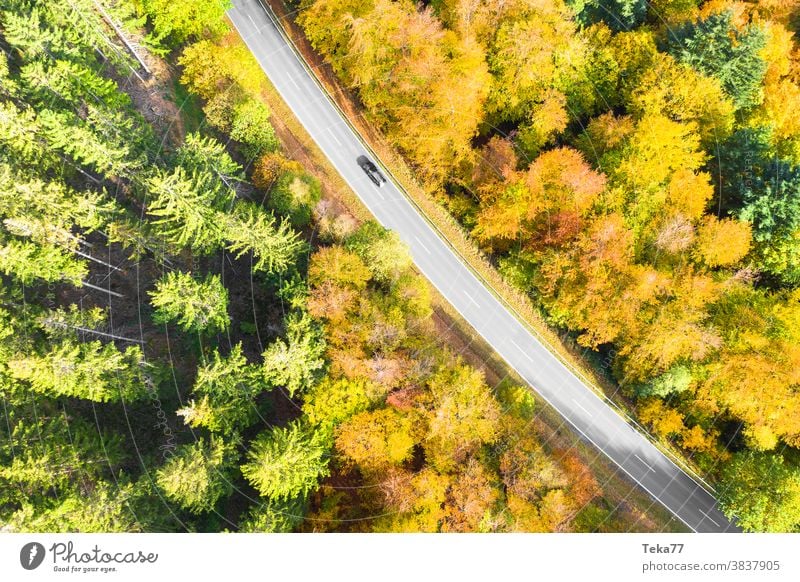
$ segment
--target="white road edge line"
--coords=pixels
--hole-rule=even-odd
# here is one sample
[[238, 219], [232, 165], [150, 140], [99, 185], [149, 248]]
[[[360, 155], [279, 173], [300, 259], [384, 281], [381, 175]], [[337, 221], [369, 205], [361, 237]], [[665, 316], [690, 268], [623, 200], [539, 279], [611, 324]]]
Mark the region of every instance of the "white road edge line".
[[[612, 463], [616, 465], [635, 482], [639, 484], [649, 495], [663, 506], [688, 528], [693, 531], [697, 531], [695, 527], [688, 522], [680, 515], [674, 513], [673, 511], [659, 496], [654, 493], [641, 482], [618, 461], [608, 455], [603, 448], [596, 444], [594, 440], [581, 430], [578, 426], [573, 423], [562, 413], [559, 410], [551, 400], [546, 396], [542, 394], [538, 395], [551, 406], [560, 414], [566, 418], [568, 423], [588, 441], [606, 456]], [[358, 191], [340, 171], [340, 174], [344, 180], [358, 196]], [[287, 44], [284, 44], [280, 50], [286, 50], [293, 54], [291, 47]], [[523, 376], [525, 375], [510, 362], [506, 362], [518, 373]], [[446, 247], [447, 250], [463, 263], [463, 260], [458, 257], [449, 247]], [[666, 459], [680, 471], [686, 473], [670, 459]], [[514, 345], [527, 356], [527, 355], [517, 343], [511, 340]], [[312, 140], [321, 148], [321, 144], [312, 136]], [[565, 366], [563, 367], [571, 374], [577, 378], [574, 373]], [[434, 283], [434, 285], [444, 296], [445, 291], [439, 288]], [[463, 313], [456, 307], [456, 311], [463, 317], [465, 317]], [[291, 106], [289, 106], [290, 110], [297, 116], [297, 114]], [[482, 338], [486, 339], [480, 331], [477, 332]], [[593, 391], [589, 390], [589, 393], [597, 396]], [[334, 167], [338, 170], [335, 162], [332, 162]], [[238, 31], [238, 28], [234, 22], [234, 26]], [[262, 7], [266, 14], [266, 8]], [[561, 362], [557, 360], [557, 362], [563, 366]], [[380, 199], [383, 199], [382, 195]], [[473, 274], [469, 272], [471, 276]], [[607, 406], [604, 402], [603, 404]]]

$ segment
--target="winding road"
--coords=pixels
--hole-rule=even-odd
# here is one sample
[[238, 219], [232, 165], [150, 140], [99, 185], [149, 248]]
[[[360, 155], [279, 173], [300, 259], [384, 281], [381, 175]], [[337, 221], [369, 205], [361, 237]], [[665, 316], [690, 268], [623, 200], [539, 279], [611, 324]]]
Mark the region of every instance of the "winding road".
[[506, 362], [585, 439], [600, 450], [634, 481], [692, 530], [698, 532], [732, 532], [740, 530], [722, 514], [713, 495], [657, 448], [606, 401], [602, 399], [555, 357], [510, 311], [464, 263], [391, 178], [382, 188], [377, 188], [355, 161], [360, 154], [375, 159], [319, 84], [308, 67], [287, 40], [274, 15], [258, 0], [234, 0], [228, 16], [274, 86], [327, 158], [381, 224], [397, 232], [408, 245], [417, 268]]

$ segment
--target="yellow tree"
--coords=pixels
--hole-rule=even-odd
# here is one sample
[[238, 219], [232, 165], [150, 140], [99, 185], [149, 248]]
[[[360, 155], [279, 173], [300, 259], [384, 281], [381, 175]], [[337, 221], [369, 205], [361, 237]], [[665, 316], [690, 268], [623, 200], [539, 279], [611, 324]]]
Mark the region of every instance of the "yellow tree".
[[494, 197], [490, 194], [483, 198], [474, 233], [480, 241], [490, 242], [494, 239], [509, 240], [520, 238], [528, 242], [533, 236], [539, 244], [558, 244], [573, 237], [579, 229], [580, 222], [586, 215], [592, 204], [605, 187], [605, 177], [591, 169], [580, 153], [573, 149], [564, 147], [545, 152], [536, 159], [525, 174], [515, 173], [515, 180], [503, 189], [497, 188]]
[[707, 363], [703, 381], [697, 386], [697, 398], [713, 414], [723, 411], [746, 424], [744, 432], [752, 448], [767, 450], [774, 448], [781, 440], [795, 447], [800, 441], [800, 417], [796, 414], [800, 403], [800, 334], [796, 325], [800, 318], [800, 307], [797, 293], [774, 295], [739, 284], [729, 285], [714, 307], [711, 321], [724, 337], [725, 344], [718, 357]]
[[404, 151], [426, 179], [435, 184], [471, 155], [470, 141], [475, 134], [482, 117], [482, 108], [490, 80], [482, 49], [471, 36], [460, 36], [443, 28], [431, 9], [418, 10], [410, 1], [375, 0], [369, 7], [359, 3], [344, 3], [318, 0], [299, 19], [314, 46], [332, 60], [334, 68], [348, 86], [355, 88], [373, 118], [391, 140]]
[[490, 194], [497, 184], [510, 179], [514, 176], [518, 160], [511, 140], [498, 136], [493, 136], [479, 151], [475, 158], [471, 171], [470, 182], [475, 187], [482, 198]]
[[713, 216], [707, 216], [699, 228], [696, 246], [696, 253], [699, 260], [709, 267], [729, 266], [736, 263], [746, 256], [750, 249], [752, 234], [751, 224], [733, 219], [718, 219]]
[[624, 212], [639, 241], [655, 238], [660, 220], [680, 213], [694, 221], [701, 216], [706, 204], [713, 194], [709, 174], [701, 170], [707, 155], [700, 149], [700, 140], [695, 122], [681, 123], [659, 114], [648, 114], [640, 120], [621, 150], [621, 156], [611, 172], [613, 185], [618, 186]]
[[578, 339], [580, 344], [591, 347], [615, 341], [624, 332], [630, 333], [638, 326], [637, 314], [643, 304], [654, 301], [662, 285], [633, 265], [633, 233], [625, 226], [623, 217], [616, 213], [594, 219], [568, 250], [546, 254], [541, 263], [537, 285], [550, 316], [561, 325], [582, 332]]
[[462, 472], [458, 474], [448, 491], [444, 507], [445, 515], [440, 530], [444, 532], [483, 532], [496, 530], [499, 524], [497, 519], [492, 519], [493, 514], [497, 511], [500, 500], [500, 492], [496, 475], [485, 467], [481, 462], [473, 458], [467, 462]]
[[727, 138], [732, 131], [734, 119], [734, 107], [717, 80], [698, 73], [690, 65], [679, 63], [670, 55], [659, 53], [648, 68], [639, 75], [629, 99], [631, 111], [639, 116], [651, 114], [663, 115], [675, 121], [696, 123], [700, 137], [705, 145], [710, 146]]
[[781, 24], [769, 21], [766, 23], [767, 45], [761, 53], [768, 65], [764, 80], [764, 100], [752, 113], [750, 123], [756, 126], [767, 126], [772, 128], [771, 137], [773, 144], [780, 156], [800, 164], [800, 119], [796, 113], [800, 105], [800, 72], [796, 59], [792, 56], [795, 49], [793, 34]]
[[376, 477], [393, 465], [399, 465], [411, 458], [414, 446], [420, 437], [419, 424], [414, 415], [404, 414], [390, 408], [383, 408], [378, 410], [356, 414], [336, 429], [336, 448], [348, 460], [357, 466], [365, 476]]
[[496, 442], [499, 432], [500, 410], [484, 380], [482, 373], [463, 364], [440, 370], [427, 384], [431, 394], [428, 404], [428, 433], [424, 444], [429, 463], [441, 470], [448, 470], [458, 466], [470, 454], [476, 451], [481, 445]]
[[577, 27], [568, 7], [559, 0], [531, 4], [519, 18], [506, 18], [501, 20], [490, 49], [489, 62], [494, 81], [487, 105], [488, 111], [499, 119], [520, 121], [528, 118], [533, 106], [544, 101], [545, 94], [552, 88], [563, 92], [574, 80], [583, 65], [586, 53], [585, 41], [577, 34]]

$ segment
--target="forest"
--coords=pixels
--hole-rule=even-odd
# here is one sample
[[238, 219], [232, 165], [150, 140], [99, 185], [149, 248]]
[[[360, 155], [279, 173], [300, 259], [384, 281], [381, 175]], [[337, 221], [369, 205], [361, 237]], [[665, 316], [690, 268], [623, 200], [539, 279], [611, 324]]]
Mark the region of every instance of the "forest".
[[800, 169], [800, 58], [795, 37], [800, 22], [800, 5], [796, 1], [672, 0], [444, 0], [300, 0], [297, 21], [309, 41], [346, 88], [355, 94], [367, 117], [407, 159], [429, 195], [446, 207], [512, 285], [529, 295], [551, 326], [564, 331], [595, 355], [597, 365], [656, 436], [678, 449], [716, 486], [723, 509], [749, 531], [797, 531], [800, 527]]
[[[506, 379], [490, 385], [484, 374], [442, 343], [433, 320], [433, 290], [413, 269], [408, 251], [394, 233], [323, 205], [322, 184], [283, 148], [264, 98], [265, 76], [224, 19], [225, 3], [197, 0], [0, 0], [0, 400], [0, 532], [532, 531], [630, 531], [638, 526], [604, 495], [604, 487], [574, 450], [559, 450], [533, 426], [538, 404], [529, 390]], [[795, 473], [773, 453], [757, 452], [757, 465], [738, 454], [732, 460], [788, 484]], [[476, 41], [464, 52], [463, 73], [483, 65], [482, 45]], [[451, 43], [447, 61], [462, 59], [459, 36], [442, 30], [432, 40]], [[775, 316], [776, 335], [792, 316], [787, 302]], [[462, 162], [473, 155], [467, 126], [461, 130]], [[485, 147], [514, 156], [510, 141], [495, 140]], [[566, 153], [589, 178], [595, 176], [577, 153]], [[526, 170], [515, 160], [513, 173], [522, 187]], [[486, 173], [486, 193], [504, 183]], [[474, 101], [476, 117], [482, 111], [483, 99]], [[765, 306], [779, 304], [763, 291]], [[710, 443], [707, 431], [693, 437]], [[429, 9], [418, 13], [436, 23]], [[785, 503], [797, 502], [788, 489]]]

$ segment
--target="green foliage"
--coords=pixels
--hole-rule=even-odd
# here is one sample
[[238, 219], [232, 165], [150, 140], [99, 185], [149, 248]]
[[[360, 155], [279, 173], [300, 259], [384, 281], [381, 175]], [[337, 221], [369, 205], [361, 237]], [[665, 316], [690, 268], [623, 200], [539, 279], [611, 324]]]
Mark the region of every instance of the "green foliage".
[[688, 389], [692, 381], [692, 376], [691, 371], [686, 365], [678, 365], [671, 368], [662, 374], [654, 378], [647, 384], [641, 385], [636, 388], [637, 396], [642, 397], [656, 396], [665, 397], [671, 394], [683, 392]]
[[276, 500], [286, 500], [300, 496], [305, 496], [316, 488], [319, 480], [329, 475], [328, 462], [328, 447], [322, 434], [295, 422], [284, 428], [276, 428], [262, 433], [251, 442], [247, 454], [248, 462], [241, 466], [242, 473], [261, 495]]
[[328, 430], [345, 421], [353, 415], [366, 410], [372, 403], [371, 393], [375, 393], [377, 389], [362, 379], [351, 380], [344, 378], [336, 380], [327, 377], [310, 388], [304, 395], [303, 410], [304, 415], [312, 425]]
[[307, 247], [296, 231], [292, 230], [288, 220], [279, 219], [259, 206], [251, 203], [237, 202], [231, 214], [223, 217], [224, 235], [227, 242], [227, 247], [237, 258], [248, 252], [253, 254], [253, 270], [270, 273], [284, 273], [294, 265], [302, 251]]
[[13, 103], [0, 101], [0, 147], [8, 159], [15, 159], [19, 165], [39, 164], [44, 169], [51, 167], [55, 163], [54, 156], [49, 152], [43, 151], [42, 127], [32, 109], [20, 109]]
[[106, 312], [98, 307], [82, 309], [76, 304], [72, 304], [66, 309], [60, 307], [42, 312], [37, 318], [36, 324], [45, 332], [49, 339], [75, 338], [77, 331], [85, 332], [100, 329], [107, 323]]
[[79, 107], [88, 101], [96, 106], [98, 102], [108, 110], [122, 109], [130, 105], [130, 97], [117, 89], [116, 83], [99, 75], [96, 71], [82, 63], [66, 60], [55, 60], [51, 61], [33, 61], [21, 67], [20, 76], [24, 84], [25, 91], [38, 101], [45, 102], [56, 98], [66, 106]]
[[266, 500], [259, 505], [253, 507], [241, 520], [238, 531], [246, 533], [288, 533], [294, 530], [303, 522], [307, 509], [307, 500], [303, 498], [292, 498], [287, 500]]
[[189, 172], [207, 172], [215, 175], [229, 188], [243, 179], [241, 166], [232, 160], [224, 145], [212, 137], [204, 136], [199, 133], [189, 133], [185, 138], [177, 152], [176, 161], [178, 165], [184, 168]]
[[180, 165], [171, 172], [160, 171], [147, 181], [148, 195], [148, 214], [156, 218], [152, 223], [158, 226], [167, 242], [176, 246], [188, 245], [199, 252], [209, 252], [216, 249], [224, 236], [218, 213], [228, 208], [234, 197], [233, 191], [225, 188], [208, 172], [196, 170], [190, 173]]
[[270, 123], [270, 111], [264, 103], [255, 99], [247, 99], [234, 108], [232, 125], [230, 131], [230, 136], [243, 144], [242, 151], [247, 158], [252, 159], [268, 152], [274, 151], [280, 146], [273, 127]]
[[307, 282], [299, 273], [295, 272], [289, 278], [280, 278], [279, 287], [277, 291], [277, 296], [286, 307], [290, 310], [303, 310], [307, 309], [309, 290]]
[[5, 525], [6, 531], [15, 532], [43, 533], [62, 532], [95, 533], [135, 532], [144, 530], [144, 524], [131, 508], [130, 500], [134, 493], [134, 487], [129, 484], [114, 485], [104, 482], [89, 493], [72, 492], [54, 500], [49, 505], [38, 505], [26, 503], [8, 519]]
[[624, 523], [620, 523], [621, 520], [615, 519], [614, 510], [609, 508], [594, 504], [589, 504], [582, 508], [575, 518], [576, 531], [591, 533], [622, 533], [626, 531]]
[[191, 274], [178, 271], [173, 271], [168, 273], [157, 282], [154, 290], [149, 293], [152, 305], [155, 309], [153, 318], [156, 323], [164, 324], [170, 322], [176, 322], [183, 330], [212, 333], [216, 331], [227, 329], [230, 321], [227, 312], [228, 294], [219, 276], [210, 274], [200, 281], [196, 280]]
[[214, 37], [222, 35], [227, 29], [223, 14], [232, 6], [230, 0], [187, 0], [179, 2], [173, 2], [169, 0], [135, 0], [142, 12], [146, 14], [153, 27], [153, 31], [148, 40], [157, 46], [175, 47], [191, 39], [196, 40], [209, 36]]
[[766, 35], [764, 29], [753, 25], [741, 32], [734, 27], [732, 10], [714, 13], [705, 19], [685, 24], [670, 31], [666, 50], [681, 62], [689, 64], [701, 72], [717, 78], [733, 101], [737, 109], [747, 109], [761, 103], [763, 96], [761, 84], [767, 69], [767, 64], [761, 55], [766, 43]]
[[285, 319], [286, 341], [277, 338], [263, 353], [263, 369], [264, 377], [270, 386], [280, 386], [285, 388], [291, 397], [311, 386], [318, 379], [325, 364], [323, 357], [325, 342], [319, 325], [305, 312], [292, 312]]
[[120, 351], [112, 344], [103, 344], [98, 341], [78, 343], [69, 339], [55, 345], [44, 355], [29, 355], [8, 360], [9, 372], [13, 378], [26, 382], [33, 391], [47, 395], [76, 397], [98, 402], [132, 401], [146, 396], [143, 355], [139, 347], [133, 346]]
[[[193, 527], [231, 495], [240, 444], [238, 434], [250, 426], [269, 387], [262, 362], [248, 363], [239, 344], [225, 356], [212, 344], [197, 371], [189, 402], [179, 413], [189, 425], [213, 433], [173, 451], [171, 414], [158, 392], [165, 355], [158, 349], [145, 361], [143, 349], [124, 340], [157, 341], [158, 330], [146, 321], [139, 327], [114, 303], [114, 319], [106, 322], [103, 308], [110, 299], [94, 289], [68, 290], [63, 283], [80, 287], [83, 281], [124, 288], [135, 282], [149, 287], [154, 269], [134, 270], [123, 255], [126, 248], [171, 270], [151, 290], [155, 323], [176, 322], [183, 333], [210, 332], [228, 329], [227, 292], [218, 276], [183, 273], [188, 257], [228, 250], [238, 256], [251, 251], [256, 271], [293, 274], [306, 245], [289, 224], [306, 224], [319, 195], [319, 185], [298, 171], [302, 185], [288, 184], [280, 210], [292, 216], [280, 220], [257, 205], [235, 199], [248, 193], [242, 170], [218, 140], [190, 133], [181, 144], [161, 123], [151, 125], [136, 111], [152, 107], [137, 81], [120, 83], [140, 68], [105, 17], [109, 15], [134, 39], [146, 21], [134, 18], [133, 2], [81, 0], [3, 0], [0, 4], [0, 152], [0, 272], [0, 390], [8, 439], [0, 439], [0, 521], [8, 531], [170, 531], [183, 526], [164, 511], [163, 498], [200, 517]], [[230, 130], [249, 156], [278, 147], [260, 96], [264, 75], [246, 48], [204, 42], [183, 61], [191, 90], [201, 92], [216, 129]], [[144, 44], [164, 52], [187, 40], [220, 35], [229, 29], [223, 17], [228, 2], [168, 2], [145, 0], [135, 2], [153, 29]], [[269, 377], [297, 390], [319, 377], [325, 345], [312, 321], [290, 320], [284, 346], [287, 356], [308, 355], [306, 371], [281, 360], [279, 344], [271, 345]], [[281, 517], [277, 501], [251, 512], [251, 529], [288, 531], [298, 523], [295, 517]], [[137, 422], [126, 430], [145, 466], [169, 452], [172, 456], [146, 479], [135, 480], [144, 466], [128, 457], [117, 425], [131, 413]], [[177, 341], [177, 378], [192, 379], [194, 357]], [[281, 442], [291, 449], [315, 440], [289, 433]], [[285, 503], [290, 515], [303, 515], [305, 502], [294, 498]], [[272, 307], [275, 300], [258, 281], [255, 293]], [[303, 308], [303, 281], [298, 279], [294, 307]], [[324, 474], [327, 461], [320, 458], [318, 476]]]
[[786, 161], [780, 159], [772, 153], [769, 141], [769, 133], [765, 128], [751, 129], [739, 130], [723, 145], [719, 156], [723, 179], [723, 190], [726, 206], [739, 214], [740, 219], [753, 223], [754, 238], [758, 241], [770, 240], [781, 232], [793, 231], [800, 227], [800, 170]]
[[213, 438], [207, 443], [202, 439], [187, 445], [181, 445], [173, 455], [156, 471], [156, 482], [164, 492], [167, 498], [177, 503], [183, 508], [194, 513], [202, 513], [212, 510], [221, 498], [230, 494], [232, 487], [229, 470], [235, 460], [231, 444], [226, 444], [220, 439]]
[[293, 227], [300, 228], [307, 226], [311, 219], [313, 209], [321, 197], [321, 187], [318, 180], [312, 176], [303, 172], [298, 174], [291, 172], [286, 172], [278, 179], [276, 184], [270, 189], [268, 203], [279, 215], [288, 217]]
[[42, 0], [35, 2], [9, 2], [2, 7], [3, 34], [7, 41], [27, 60], [41, 59], [46, 57], [63, 58], [95, 64], [98, 60], [96, 50], [102, 48], [102, 53], [119, 74], [128, 74], [135, 65], [134, 60], [110, 32], [92, 0], [73, 0], [66, 2], [55, 0]]
[[[371, 222], [310, 258], [308, 285], [301, 276], [307, 245], [291, 227], [307, 228], [321, 190], [297, 163], [265, 164], [260, 174], [272, 213], [249, 201], [241, 168], [218, 140], [190, 133], [181, 145], [133, 111], [149, 104], [120, 92], [118, 82], [138, 66], [100, 16], [93, 0], [2, 0], [0, 70], [0, 270], [6, 275], [0, 298], [0, 390], [12, 438], [0, 443], [0, 521], [11, 531], [147, 531], [175, 529], [161, 498], [196, 516], [188, 527], [215, 528], [214, 508], [228, 506], [242, 436], [273, 399], [264, 391], [283, 386], [302, 413], [298, 420], [255, 437], [240, 471], [264, 497], [260, 505], [233, 508], [242, 514], [241, 531], [296, 531], [309, 510], [314, 528], [446, 531], [569, 530], [571, 517], [600, 493], [584, 466], [569, 458], [551, 459], [528, 429], [536, 410], [529, 390], [503, 383], [494, 395], [480, 374], [437, 346], [428, 284], [412, 271], [410, 256], [397, 236]], [[304, 4], [300, 20], [317, 46], [429, 187], [468, 200], [465, 214], [493, 226], [494, 261], [513, 243], [516, 282], [574, 328], [612, 321], [613, 329], [591, 329], [594, 338], [615, 338], [624, 370], [656, 393], [673, 393], [688, 383], [680, 367], [697, 373], [681, 401], [715, 381], [742, 403], [735, 380], [757, 358], [741, 347], [748, 341], [763, 349], [756, 319], [762, 316], [789, 323], [769, 326], [770, 353], [788, 353], [796, 342], [786, 300], [749, 317], [743, 300], [734, 319], [755, 324], [739, 335], [726, 325], [722, 301], [710, 318], [702, 308], [725, 290], [746, 285], [746, 271], [734, 280], [732, 269], [783, 252], [788, 236], [776, 228], [769, 244], [719, 260], [724, 242], [708, 234], [702, 211], [712, 191], [702, 173], [708, 134], [734, 122], [716, 83], [657, 53], [652, 30], [612, 35], [604, 25], [581, 29], [562, 2], [467, 4], [446, 0], [424, 10], [408, 1], [318, 0]], [[178, 53], [185, 87], [202, 100], [207, 123], [249, 160], [279, 147], [261, 98], [264, 75], [245, 46], [226, 34], [225, 2], [135, 0], [151, 31], [145, 45]], [[112, 429], [122, 409], [113, 403], [150, 395], [165, 421], [147, 401], [132, 408], [137, 455], [151, 463], [166, 451], [170, 415], [139, 350], [84, 340], [105, 333], [127, 335], [136, 325], [116, 309], [108, 329], [92, 290], [73, 291], [40, 283], [79, 282], [106, 270], [77, 258], [79, 252], [114, 262], [113, 282], [151, 275], [155, 269], [133, 270], [119, 260], [119, 244], [172, 270], [151, 291], [156, 323], [177, 322], [175, 375], [182, 392], [195, 379], [179, 416], [204, 437], [178, 449], [145, 480], [113, 431], [98, 433], [92, 424], [99, 418]], [[225, 259], [226, 252], [253, 264], [252, 294], [260, 306], [258, 323], [228, 320], [227, 293], [218, 276], [185, 273], [188, 258], [201, 255], [199, 264]], [[571, 141], [573, 130], [587, 122], [609, 181], [569, 148], [559, 148], [537, 162], [516, 158]], [[641, 2], [599, 0], [584, 11], [620, 30], [641, 22]], [[763, 446], [793, 435], [790, 420], [760, 426], [751, 413], [746, 430]], [[230, 329], [248, 332], [229, 351], [204, 336], [200, 352], [182, 334]], [[256, 333], [271, 332], [279, 302], [287, 312], [284, 335], [269, 338], [262, 360], [254, 358]], [[141, 28], [126, 0], [102, 2], [127, 31]], [[699, 450], [714, 435], [674, 431], [676, 411], [661, 407], [677, 439]], [[473, 148], [493, 136], [498, 120], [513, 139], [492, 140], [498, 150]], [[138, 329], [145, 346], [158, 347], [158, 331], [146, 321]], [[769, 393], [789, 394], [792, 385], [782, 367]], [[507, 214], [481, 212], [502, 197], [513, 203]], [[606, 518], [584, 512], [576, 527], [594, 527]], [[608, 107], [632, 117], [586, 119]], [[281, 425], [291, 413], [277, 405], [268, 420]], [[714, 368], [716, 350], [725, 351], [731, 370]], [[147, 351], [156, 371], [164, 365], [162, 350]], [[348, 488], [319, 486], [330, 472]], [[773, 403], [756, 413], [775, 419]], [[734, 34], [733, 52], [750, 37]], [[238, 295], [248, 282], [236, 280], [230, 290]], [[791, 143], [786, 122], [778, 139]]]
[[113, 435], [98, 431], [96, 427], [77, 419], [70, 419], [63, 413], [47, 417], [45, 409], [40, 409], [36, 421], [28, 419], [28, 407], [21, 407], [7, 416], [9, 435], [0, 445], [0, 507], [18, 507], [29, 502], [40, 503], [53, 494], [60, 495], [83, 483], [101, 481], [109, 470], [117, 470], [122, 456], [121, 439]]
[[587, 24], [603, 22], [613, 30], [618, 31], [629, 30], [638, 26], [644, 21], [649, 3], [645, 0], [574, 0], [569, 3], [575, 11], [580, 22]]
[[64, 280], [77, 287], [86, 276], [88, 271], [85, 261], [80, 260], [51, 245], [42, 246], [25, 241], [10, 240], [0, 247], [0, 269], [4, 274], [13, 276], [22, 283], [31, 283], [38, 279], [48, 282], [56, 282]]
[[57, 242], [68, 248], [68, 241], [72, 239], [68, 231], [74, 228], [78, 228], [88, 233], [106, 225], [118, 212], [116, 204], [103, 192], [86, 191], [78, 192], [60, 182], [53, 180], [44, 180], [31, 176], [27, 176], [4, 164], [0, 168], [0, 211], [6, 219], [6, 226], [14, 222], [24, 221], [30, 225], [35, 221], [46, 223], [19, 233], [20, 236], [38, 238], [38, 242]]
[[113, 176], [128, 175], [132, 172], [141, 168], [143, 160], [135, 151], [128, 135], [131, 124], [122, 114], [116, 113], [109, 114], [90, 108], [86, 119], [81, 119], [74, 115], [60, 111], [42, 110], [37, 117], [41, 127], [42, 135], [50, 147], [67, 155], [76, 162], [104, 175]]
[[77, 287], [89, 272], [86, 263], [75, 254], [80, 248], [80, 239], [71, 233], [73, 229], [82, 229], [85, 234], [104, 226], [117, 212], [116, 206], [102, 193], [89, 192], [79, 193], [55, 180], [43, 180], [36, 177], [20, 174], [19, 170], [6, 164], [0, 164], [0, 212], [4, 228], [0, 230], [0, 270], [26, 284], [39, 280], [54, 282], [64, 280]]
[[214, 433], [226, 435], [234, 434], [250, 425], [255, 417], [256, 409], [254, 400], [262, 391], [267, 389], [260, 367], [253, 364], [248, 364], [242, 352], [241, 344], [236, 344], [228, 356], [222, 357], [217, 349], [213, 351], [209, 362], [199, 367], [192, 391], [192, 397], [187, 406], [177, 411], [187, 424], [193, 427], [203, 427]]
[[736, 454], [731, 462], [724, 467], [722, 475], [723, 485], [720, 489], [720, 506], [729, 517], [736, 516], [741, 527], [748, 531], [769, 532], [796, 532], [800, 526], [800, 469], [792, 465], [779, 455], [747, 451]]
[[[108, 30], [93, 0], [75, 0], [68, 4], [47, 0], [30, 7], [30, 3], [20, 3], [4, 15], [4, 34], [14, 61], [13, 74], [5, 76], [4, 84], [22, 110], [17, 112], [17, 123], [22, 122], [26, 139], [38, 143], [40, 150], [47, 148], [37, 156], [51, 164], [58, 156], [99, 174], [112, 177], [127, 176], [143, 167], [148, 150], [153, 144], [152, 130], [134, 110], [129, 96], [119, 90], [115, 82], [101, 75], [103, 67], [110, 63], [118, 67], [117, 73], [128, 74], [133, 67], [129, 53], [118, 44], [115, 35]], [[11, 106], [3, 112], [12, 115], [15, 108]]]
[[507, 381], [498, 386], [496, 397], [503, 406], [505, 412], [523, 420], [529, 421], [533, 419], [535, 415], [535, 399], [531, 389], [527, 387], [514, 384]]
[[790, 282], [800, 281], [800, 244], [797, 233], [800, 229], [800, 167], [778, 157], [772, 150], [769, 131], [764, 128], [746, 128], [738, 131], [720, 147], [718, 159], [721, 167], [723, 203], [728, 210], [742, 220], [752, 224], [753, 237], [761, 265], [768, 271]]
[[233, 139], [241, 143], [241, 151], [250, 161], [262, 154], [278, 150], [279, 142], [270, 121], [271, 112], [262, 100], [261, 90], [263, 83], [263, 74], [256, 60], [243, 44], [231, 46], [202, 41], [186, 48], [178, 61], [184, 67], [182, 81], [190, 91], [205, 100], [204, 110], [207, 122], [212, 126], [228, 134]]
[[412, 261], [408, 247], [400, 239], [397, 233], [384, 228], [374, 221], [367, 221], [360, 228], [346, 239], [345, 247], [359, 255], [371, 272], [375, 280], [389, 284], [394, 282], [411, 267]]

